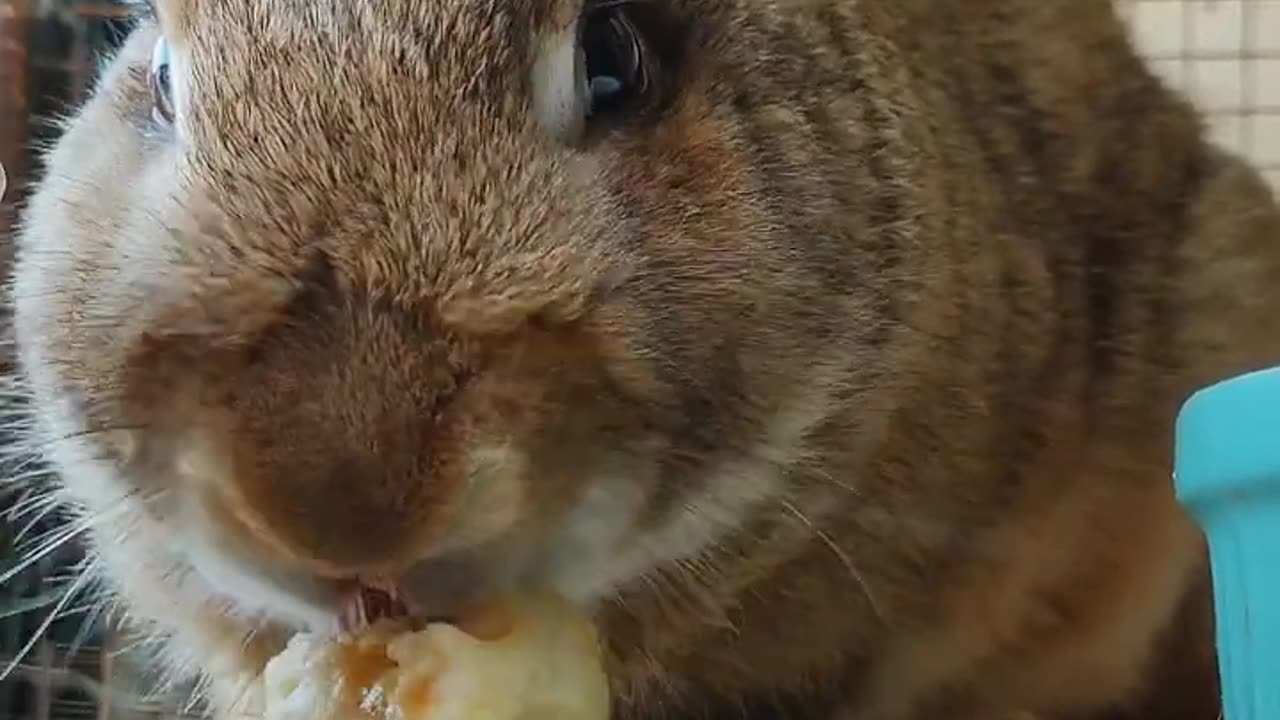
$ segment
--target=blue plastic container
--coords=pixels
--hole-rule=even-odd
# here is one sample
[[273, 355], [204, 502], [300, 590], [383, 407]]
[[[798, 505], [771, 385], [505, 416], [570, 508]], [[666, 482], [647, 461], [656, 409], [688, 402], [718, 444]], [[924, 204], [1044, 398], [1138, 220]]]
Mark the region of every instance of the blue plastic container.
[[1280, 367], [1228, 380], [1195, 393], [1184, 405], [1177, 420], [1175, 443], [1175, 485], [1180, 503], [1198, 520], [1208, 540], [1215, 596], [1218, 654], [1224, 705], [1224, 720], [1280, 720]]

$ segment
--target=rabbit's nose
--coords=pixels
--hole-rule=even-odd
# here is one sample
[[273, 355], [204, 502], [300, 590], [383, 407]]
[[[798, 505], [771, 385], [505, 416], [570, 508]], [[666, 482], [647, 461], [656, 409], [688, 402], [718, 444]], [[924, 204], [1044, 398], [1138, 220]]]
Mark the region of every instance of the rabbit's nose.
[[396, 572], [430, 553], [449, 528], [455, 496], [466, 487], [469, 449], [466, 423], [451, 411], [459, 382], [445, 342], [397, 309], [307, 306], [308, 316], [284, 323], [257, 342], [249, 362], [241, 365], [218, 398], [235, 465], [230, 475], [248, 525], [269, 536], [285, 555], [328, 577], [347, 577]]

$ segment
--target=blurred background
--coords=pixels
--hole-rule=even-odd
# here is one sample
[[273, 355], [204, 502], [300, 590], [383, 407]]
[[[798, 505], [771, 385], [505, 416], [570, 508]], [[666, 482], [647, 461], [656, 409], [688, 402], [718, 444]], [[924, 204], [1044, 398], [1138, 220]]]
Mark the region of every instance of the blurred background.
[[[77, 598], [58, 606], [83, 556], [69, 543], [25, 567], [18, 561], [61, 537], [56, 515], [41, 516], [40, 496], [0, 480], [0, 673], [19, 655], [24, 658], [0, 684], [0, 720], [136, 720], [180, 717], [190, 693], [177, 690], [160, 697], [146, 697], [143, 691], [152, 685], [139, 651], [115, 631], [111, 613]], [[1280, 0], [1116, 0], [1132, 24], [1137, 44], [1157, 72], [1195, 99], [1205, 111], [1217, 142], [1250, 156], [1280, 189]], [[130, 24], [120, 0], [0, 0], [0, 161], [9, 174], [10, 188], [0, 207], [0, 271], [6, 271], [9, 247], [6, 243], [25, 189], [41, 170], [33, 150], [55, 137], [54, 119], [77, 105], [91, 84], [100, 61], [125, 34]], [[0, 452], [0, 476], [13, 477], [32, 472]]]
[[[113, 609], [96, 604], [92, 593], [67, 594], [83, 563], [83, 553], [70, 541], [44, 554], [66, 536], [66, 520], [48, 507], [39, 485], [28, 482], [37, 469], [23, 464], [22, 458], [7, 457], [3, 435], [6, 431], [5, 390], [0, 385], [0, 676], [15, 658], [23, 658], [0, 682], [0, 720], [158, 720], [191, 715], [191, 688], [177, 688], [158, 695], [151, 692], [158, 683], [144, 660], [147, 648], [117, 631]], [[104, 57], [125, 37], [131, 24], [122, 0], [0, 0], [0, 160], [9, 177], [9, 190], [0, 205], [0, 271], [6, 274], [11, 246], [7, 241], [26, 189], [40, 171], [36, 150], [56, 138], [56, 119], [75, 107], [89, 90]], [[7, 346], [0, 343], [0, 374], [8, 370]], [[29, 565], [19, 559], [41, 555]]]

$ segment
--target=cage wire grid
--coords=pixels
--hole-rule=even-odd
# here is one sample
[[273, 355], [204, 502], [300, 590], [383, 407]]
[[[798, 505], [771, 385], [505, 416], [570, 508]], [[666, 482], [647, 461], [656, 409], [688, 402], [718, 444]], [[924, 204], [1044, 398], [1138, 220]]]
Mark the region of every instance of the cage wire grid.
[[1122, 0], [1119, 6], [1130, 21], [1136, 43], [1157, 74], [1189, 96], [1204, 111], [1212, 136], [1219, 144], [1250, 158], [1266, 175], [1273, 187], [1280, 189], [1280, 0]]
[[[156, 720], [185, 717], [186, 695], [178, 694], [137, 702], [149, 683], [146, 665], [128, 652], [128, 640], [90, 606], [73, 607], [68, 616], [44, 627], [50, 605], [83, 557], [70, 545], [0, 583], [0, 669], [37, 638], [19, 671], [0, 682], [0, 720]], [[1205, 113], [1213, 140], [1251, 159], [1280, 190], [1280, 0], [1117, 0], [1118, 9], [1130, 21], [1135, 43], [1157, 74], [1194, 100]], [[98, 58], [123, 37], [128, 25], [121, 0], [0, 0], [0, 159], [11, 172], [11, 190], [38, 173], [28, 148], [51, 140], [56, 129], [47, 121], [82, 100], [96, 70]], [[57, 530], [57, 520], [46, 518], [40, 521], [0, 519], [0, 577], [13, 564], [15, 550]], [[11, 509], [24, 501], [20, 493], [0, 493], [0, 510]], [[6, 237], [13, 210], [11, 202], [8, 215], [0, 211], [0, 237]], [[15, 473], [24, 469], [0, 466], [0, 472]]]

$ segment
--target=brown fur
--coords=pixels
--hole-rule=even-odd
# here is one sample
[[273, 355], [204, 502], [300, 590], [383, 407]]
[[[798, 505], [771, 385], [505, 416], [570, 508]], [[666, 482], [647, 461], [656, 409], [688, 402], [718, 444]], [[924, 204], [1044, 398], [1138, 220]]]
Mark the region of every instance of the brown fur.
[[595, 611], [608, 644], [619, 718], [770, 717], [873, 719], [1217, 718], [1206, 571], [1198, 532], [1174, 504], [1169, 476], [1172, 418], [1189, 391], [1220, 378], [1280, 361], [1280, 212], [1256, 172], [1206, 143], [1198, 116], [1142, 67], [1108, 0], [643, 0], [669, 74], [666, 102], [575, 147], [557, 143], [535, 121], [529, 75], [541, 35], [577, 12], [571, 0], [393, 2], [172, 0], [160, 12], [194, 87], [181, 142], [147, 131], [146, 63], [156, 27], [140, 28], [61, 142], [26, 219], [15, 282], [18, 340], [46, 446], [72, 502], [91, 514], [119, 511], [92, 531], [106, 575], [144, 626], [171, 637], [169, 661], [210, 675], [215, 704], [226, 705], [290, 629], [285, 619], [238, 608], [247, 598], [193, 579], [185, 549], [236, 544], [242, 560], [325, 595], [330, 579], [403, 579], [442, 606], [513, 584], [569, 584]]

